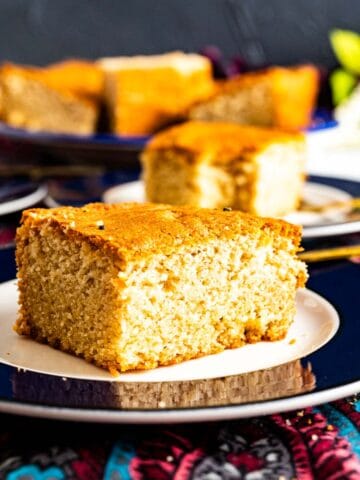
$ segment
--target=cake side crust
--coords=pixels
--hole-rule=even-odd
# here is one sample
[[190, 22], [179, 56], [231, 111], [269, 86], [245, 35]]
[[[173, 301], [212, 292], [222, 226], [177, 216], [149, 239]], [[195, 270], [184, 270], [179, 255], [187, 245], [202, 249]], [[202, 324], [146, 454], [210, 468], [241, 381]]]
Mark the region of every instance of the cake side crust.
[[45, 222], [35, 225], [28, 220], [17, 230], [16, 247], [16, 259], [18, 271], [19, 309], [14, 329], [18, 334], [28, 336], [39, 342], [48, 344], [58, 349], [84, 358], [88, 361], [111, 371], [114, 365], [119, 365], [117, 346], [121, 335], [121, 306], [119, 302], [119, 295], [125, 284], [118, 278], [119, 266], [108, 252], [99, 250], [84, 238], [80, 239], [63, 230], [54, 222]]

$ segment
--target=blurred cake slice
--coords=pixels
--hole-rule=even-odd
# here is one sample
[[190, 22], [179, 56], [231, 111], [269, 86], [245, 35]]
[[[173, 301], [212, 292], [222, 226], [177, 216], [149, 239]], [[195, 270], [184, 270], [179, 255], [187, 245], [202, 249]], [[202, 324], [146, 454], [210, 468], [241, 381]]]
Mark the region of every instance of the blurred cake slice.
[[81, 357], [113, 372], [135, 369], [147, 369], [172, 364], [262, 340], [278, 340], [285, 336], [294, 317], [296, 288], [303, 286], [307, 277], [305, 265], [297, 257], [301, 235], [300, 227], [278, 220], [256, 217], [239, 212], [146, 204], [129, 204], [115, 205], [91, 204], [81, 208], [33, 209], [25, 212], [17, 236], [18, 283], [20, 308], [15, 330], [36, 340]]
[[98, 61], [98, 65], [103, 69], [105, 76], [105, 100], [109, 113], [112, 132], [122, 135], [147, 135], [153, 132], [185, 115], [187, 110], [196, 102], [208, 98], [214, 88], [211, 65], [208, 59], [200, 55], [194, 54], [188, 54], [179, 51], [158, 55], [105, 58]]
[[101, 100], [103, 89], [103, 73], [99, 67], [93, 62], [75, 59], [69, 59], [57, 63], [51, 64], [45, 69], [47, 79], [53, 87], [70, 91], [74, 94], [98, 102]]
[[310, 125], [317, 98], [318, 88], [318, 70], [310, 64], [291, 68], [279, 67], [272, 67], [262, 71], [242, 74], [218, 83], [217, 90], [211, 98], [199, 103], [190, 109], [189, 119], [216, 121], [228, 121], [243, 124], [278, 127], [293, 130], [305, 128]]
[[71, 60], [52, 65], [44, 68], [27, 67], [8, 63], [3, 65], [0, 70], [1, 99], [2, 103], [0, 113], [1, 120], [12, 126], [37, 131], [82, 134], [90, 134], [95, 131], [98, 117], [100, 98], [103, 86], [103, 74], [95, 65], [89, 62]]
[[192, 121], [168, 129], [155, 135], [142, 153], [143, 176], [147, 201], [179, 205], [190, 205], [209, 208], [228, 207], [263, 216], [282, 216], [296, 209], [302, 197], [305, 175], [305, 139], [302, 133], [290, 133], [279, 130], [225, 123]]

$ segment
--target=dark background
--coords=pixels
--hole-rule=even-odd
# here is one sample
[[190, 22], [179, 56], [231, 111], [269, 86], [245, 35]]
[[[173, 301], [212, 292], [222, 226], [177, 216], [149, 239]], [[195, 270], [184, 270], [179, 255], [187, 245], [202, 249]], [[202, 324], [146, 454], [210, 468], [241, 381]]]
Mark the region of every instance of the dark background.
[[256, 67], [271, 63], [280, 64], [290, 64], [307, 61], [330, 67], [336, 64], [328, 40], [328, 32], [332, 27], [360, 30], [360, 1], [353, 0], [133, 0], [0, 0], [0, 60], [9, 60], [17, 62], [41, 65], [68, 57], [96, 58], [101, 56], [144, 53], [148, 54], [180, 49], [187, 51], [198, 51], [207, 45], [218, 45], [227, 58], [240, 54], [252, 66]]

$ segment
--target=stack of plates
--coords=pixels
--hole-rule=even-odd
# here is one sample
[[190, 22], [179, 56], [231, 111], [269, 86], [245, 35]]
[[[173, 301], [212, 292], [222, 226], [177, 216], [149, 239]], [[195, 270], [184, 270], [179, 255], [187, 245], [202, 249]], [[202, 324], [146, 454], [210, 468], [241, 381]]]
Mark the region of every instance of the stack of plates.
[[16, 229], [19, 223], [22, 210], [40, 205], [45, 201], [48, 192], [46, 186], [25, 180], [4, 180], [0, 182], [0, 282], [15, 275], [15, 258], [11, 251], [14, 250], [14, 242]]
[[12, 214], [34, 206], [44, 201], [48, 193], [46, 185], [36, 183], [24, 180], [6, 180], [0, 183], [0, 216]]

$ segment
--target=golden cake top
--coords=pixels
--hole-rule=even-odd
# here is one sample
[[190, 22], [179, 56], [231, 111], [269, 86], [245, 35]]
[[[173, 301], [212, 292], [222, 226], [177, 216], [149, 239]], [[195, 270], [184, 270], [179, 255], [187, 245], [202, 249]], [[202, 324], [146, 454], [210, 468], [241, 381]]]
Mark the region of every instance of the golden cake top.
[[279, 235], [292, 240], [293, 252], [297, 252], [301, 237], [301, 227], [276, 219], [262, 218], [236, 211], [217, 209], [202, 209], [186, 206], [170, 206], [159, 204], [143, 204], [127, 203], [114, 205], [95, 203], [80, 207], [62, 207], [50, 209], [31, 209], [23, 212], [22, 225], [17, 232], [17, 241], [28, 236], [28, 232], [49, 224], [65, 233], [70, 238], [84, 239], [97, 248], [102, 248], [121, 261], [137, 258], [143, 258], [156, 253], [170, 254], [180, 247], [206, 243], [218, 239], [232, 239], [237, 236], [244, 234], [259, 238], [259, 245], [266, 244], [271, 237]]
[[145, 153], [154, 150], [166, 150], [170, 149], [196, 154], [192, 157], [187, 157], [187, 161], [191, 162], [197, 160], [207, 162], [225, 162], [234, 158], [238, 158], [245, 154], [260, 152], [270, 145], [276, 143], [298, 142], [305, 143], [305, 136], [301, 133], [292, 133], [270, 128], [265, 128], [221, 122], [190, 121], [167, 129], [155, 135], [145, 148]]

